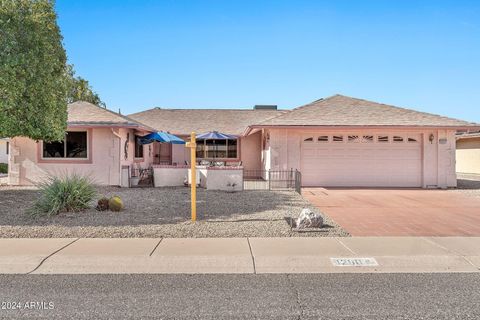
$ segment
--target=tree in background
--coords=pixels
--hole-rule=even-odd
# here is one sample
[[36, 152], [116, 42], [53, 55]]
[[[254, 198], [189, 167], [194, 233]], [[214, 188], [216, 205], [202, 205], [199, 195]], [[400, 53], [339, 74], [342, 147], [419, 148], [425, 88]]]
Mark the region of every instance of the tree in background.
[[106, 108], [106, 104], [102, 101], [97, 93], [93, 90], [88, 81], [78, 76], [76, 78], [75, 73], [73, 66], [69, 65], [68, 68], [69, 82], [68, 102], [71, 103], [77, 101], [86, 101], [99, 106]]
[[66, 53], [62, 44], [62, 38], [52, 0], [0, 0], [0, 136], [24, 136], [37, 140], [43, 139], [48, 141], [59, 140], [63, 138], [66, 127], [68, 94], [70, 85]]

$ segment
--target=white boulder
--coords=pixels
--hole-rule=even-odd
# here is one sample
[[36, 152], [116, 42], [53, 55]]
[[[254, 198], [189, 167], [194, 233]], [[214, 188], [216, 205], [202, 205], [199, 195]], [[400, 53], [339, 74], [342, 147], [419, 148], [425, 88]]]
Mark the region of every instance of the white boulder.
[[323, 225], [323, 220], [322, 216], [318, 214], [307, 208], [304, 208], [301, 212], [299, 216], [296, 221], [296, 229], [313, 228], [321, 228]]

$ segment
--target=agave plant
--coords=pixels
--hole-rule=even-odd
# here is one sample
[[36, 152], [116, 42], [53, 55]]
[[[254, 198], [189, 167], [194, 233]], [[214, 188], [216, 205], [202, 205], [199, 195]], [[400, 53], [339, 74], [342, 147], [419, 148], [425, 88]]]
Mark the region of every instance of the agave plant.
[[91, 203], [97, 194], [96, 190], [90, 178], [75, 174], [59, 177], [50, 177], [44, 182], [39, 185], [41, 196], [29, 211], [30, 214], [34, 216], [51, 216], [59, 214], [61, 212], [77, 212], [89, 208]]

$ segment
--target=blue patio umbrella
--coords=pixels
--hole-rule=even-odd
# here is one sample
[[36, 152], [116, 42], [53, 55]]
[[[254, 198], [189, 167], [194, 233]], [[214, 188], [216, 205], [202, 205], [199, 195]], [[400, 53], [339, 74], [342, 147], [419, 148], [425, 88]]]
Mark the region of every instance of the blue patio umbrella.
[[178, 137], [172, 134], [167, 133], [167, 132], [160, 131], [158, 132], [154, 132], [139, 138], [139, 140], [140, 144], [144, 145], [145, 144], [149, 144], [156, 141], [157, 142], [175, 144], [185, 144], [185, 141]]
[[221, 133], [217, 131], [211, 131], [206, 133], [200, 134], [195, 138], [200, 139], [206, 139], [223, 140], [236, 139], [237, 137], [238, 136], [227, 134]]

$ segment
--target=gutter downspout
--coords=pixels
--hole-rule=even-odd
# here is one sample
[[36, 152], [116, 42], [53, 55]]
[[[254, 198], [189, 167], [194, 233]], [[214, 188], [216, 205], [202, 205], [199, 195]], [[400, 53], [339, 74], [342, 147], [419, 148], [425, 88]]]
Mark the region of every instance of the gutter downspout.
[[111, 128], [111, 130], [112, 134], [118, 138], [119, 144], [119, 155], [118, 153], [119, 159], [118, 157], [119, 163], [118, 161], [119, 167], [119, 184], [120, 188], [122, 185], [122, 173], [121, 156], [121, 136], [117, 133], [115, 132], [113, 128]]

